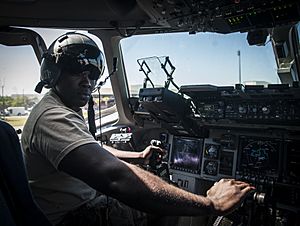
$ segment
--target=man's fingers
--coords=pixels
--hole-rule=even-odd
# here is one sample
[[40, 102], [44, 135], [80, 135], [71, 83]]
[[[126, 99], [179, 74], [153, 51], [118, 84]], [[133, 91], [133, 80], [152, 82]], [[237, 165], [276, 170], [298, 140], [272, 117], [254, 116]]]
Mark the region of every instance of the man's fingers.
[[155, 149], [160, 151], [162, 149], [160, 147], [152, 145], [151, 148], [151, 149]]
[[255, 187], [248, 185], [250, 186], [247, 186], [243, 188], [242, 187], [242, 191], [246, 193], [252, 191], [256, 189]]
[[242, 181], [235, 181], [235, 183], [239, 185], [243, 185], [244, 184], [249, 185], [249, 183]]
[[235, 185], [239, 187], [244, 187], [251, 186], [249, 183], [245, 182], [236, 182]]
[[248, 183], [246, 182], [233, 179], [222, 179], [219, 181], [215, 182], [213, 186], [215, 186], [219, 184], [219, 183], [223, 184], [221, 183], [227, 182], [227, 183], [229, 182], [232, 186], [236, 186], [241, 189], [241, 190], [245, 188], [250, 187], [251, 191], [252, 190], [256, 188], [254, 187]]
[[152, 144], [151, 149], [155, 149], [155, 151], [159, 152], [161, 154], [166, 154], [167, 153], [166, 150], [163, 149], [159, 147], [153, 145]]

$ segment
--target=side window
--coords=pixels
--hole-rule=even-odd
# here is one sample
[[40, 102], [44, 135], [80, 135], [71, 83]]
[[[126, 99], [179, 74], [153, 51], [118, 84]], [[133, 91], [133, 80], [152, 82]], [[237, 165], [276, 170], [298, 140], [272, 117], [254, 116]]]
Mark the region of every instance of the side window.
[[6, 121], [16, 129], [22, 129], [33, 106], [38, 103], [42, 96], [34, 92], [34, 89], [39, 79], [39, 64], [37, 59], [31, 46], [8, 46], [0, 45], [0, 59], [1, 63], [0, 70], [0, 85], [1, 89], [0, 106], [0, 115], [1, 119]]
[[[6, 121], [16, 129], [22, 129], [32, 109], [41, 99], [48, 90], [44, 88], [41, 94], [36, 93], [34, 89], [40, 78], [40, 66], [31, 46], [10, 46], [0, 45], [0, 59], [1, 63], [0, 70], [0, 118]], [[93, 93], [95, 105], [94, 105], [96, 120], [100, 117], [102, 118], [101, 123], [107, 123], [106, 116], [114, 114], [114, 118], [118, 118], [115, 105], [115, 100], [109, 79], [104, 86], [100, 90], [100, 99], [97, 91]], [[67, 32], [66, 30], [44, 29], [33, 29], [41, 35], [48, 46], [59, 36]], [[102, 42], [95, 36], [91, 36], [91, 37], [103, 51]], [[85, 117], [87, 120], [87, 111], [88, 107], [87, 105], [82, 108]], [[108, 74], [106, 70], [100, 79], [102, 81]], [[99, 106], [101, 110], [99, 115]]]
[[295, 39], [296, 40], [295, 47], [294, 51], [295, 63], [297, 70], [298, 73], [296, 74], [298, 75], [295, 79], [299, 81], [300, 80], [299, 76], [300, 77], [300, 48], [300, 22], [298, 22], [296, 26]]
[[300, 38], [300, 22], [296, 25], [297, 31], [298, 45], [298, 49], [300, 49], [300, 41], [299, 36]]

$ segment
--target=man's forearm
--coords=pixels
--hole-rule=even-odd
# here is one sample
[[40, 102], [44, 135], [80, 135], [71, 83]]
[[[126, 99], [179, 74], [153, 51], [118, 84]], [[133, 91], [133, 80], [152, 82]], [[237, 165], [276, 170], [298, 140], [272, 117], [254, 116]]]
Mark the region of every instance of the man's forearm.
[[107, 145], [103, 145], [103, 149], [104, 148], [118, 158], [123, 160], [127, 162], [130, 162], [136, 164], [143, 164], [144, 160], [143, 160], [141, 152], [133, 151], [125, 151], [119, 150]]
[[117, 198], [137, 209], [147, 212], [164, 215], [206, 215], [212, 213], [212, 203], [208, 198], [190, 193], [167, 183], [158, 177], [136, 166], [129, 164], [127, 164], [131, 172], [124, 177], [123, 192], [124, 196], [120, 197], [118, 193]]
[[[166, 182], [155, 175], [140, 168], [140, 167], [130, 164], [126, 164], [132, 172], [126, 173], [126, 170], [122, 170], [120, 174], [124, 173], [123, 179], [121, 179], [124, 183], [121, 182], [119, 187], [123, 192], [117, 194], [117, 198], [121, 200], [135, 208], [141, 209], [141, 202], [144, 202], [142, 211], [159, 214], [170, 215], [205, 215], [211, 213], [211, 204], [210, 200], [202, 196], [196, 195], [178, 188]], [[134, 160], [140, 159], [139, 152], [120, 151], [110, 146], [104, 145], [103, 147], [117, 157], [126, 161], [129, 159], [136, 159]], [[127, 194], [122, 197], [119, 197], [120, 194]]]

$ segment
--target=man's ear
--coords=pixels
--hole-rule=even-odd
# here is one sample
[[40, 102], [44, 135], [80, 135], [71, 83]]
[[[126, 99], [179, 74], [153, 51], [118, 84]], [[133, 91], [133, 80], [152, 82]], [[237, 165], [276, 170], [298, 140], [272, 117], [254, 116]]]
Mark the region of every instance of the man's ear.
[[63, 74], [62, 72], [62, 76], [59, 76], [56, 81], [54, 85], [53, 84], [52, 88], [57, 94], [59, 94], [61, 90], [60, 87], [61, 82], [63, 75]]

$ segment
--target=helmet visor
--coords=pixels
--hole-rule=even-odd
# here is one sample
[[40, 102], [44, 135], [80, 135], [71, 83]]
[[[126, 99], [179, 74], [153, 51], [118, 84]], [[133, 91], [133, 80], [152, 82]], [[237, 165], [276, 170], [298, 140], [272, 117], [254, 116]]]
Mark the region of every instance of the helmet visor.
[[64, 66], [63, 64], [63, 69], [71, 73], [78, 74], [84, 71], [88, 71], [90, 72], [89, 77], [90, 80], [98, 80], [103, 73], [104, 69], [104, 58], [101, 52], [100, 51], [97, 57], [88, 56], [83, 54], [80, 54], [76, 57], [67, 56], [65, 59]]

